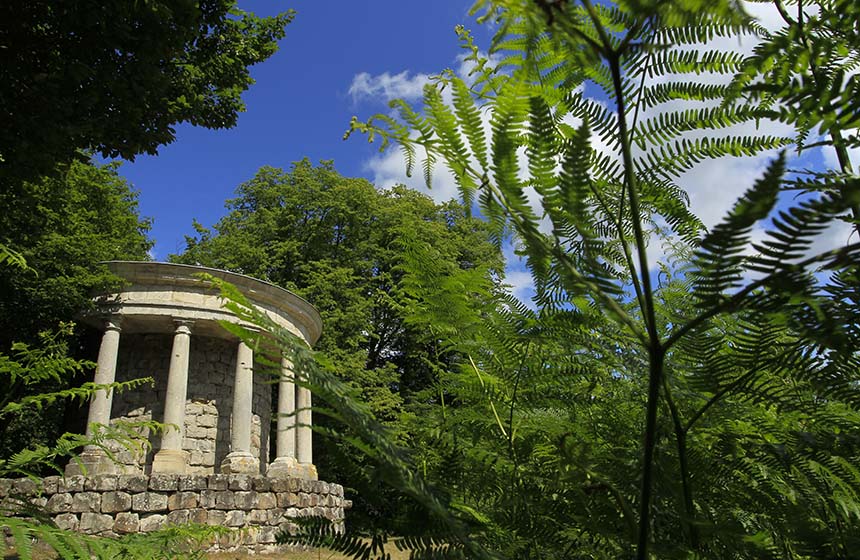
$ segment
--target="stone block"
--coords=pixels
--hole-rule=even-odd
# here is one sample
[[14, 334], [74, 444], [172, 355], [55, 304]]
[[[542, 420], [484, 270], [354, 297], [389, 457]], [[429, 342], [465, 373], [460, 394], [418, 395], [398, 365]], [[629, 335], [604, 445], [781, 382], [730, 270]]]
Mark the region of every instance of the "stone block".
[[265, 526], [260, 528], [257, 538], [257, 542], [264, 544], [271, 544], [276, 542], [276, 536], [278, 532], [278, 528], [276, 527]]
[[148, 485], [148, 478], [144, 475], [134, 474], [132, 475], [119, 475], [117, 483], [117, 489], [134, 493], [147, 491]]
[[12, 487], [12, 479], [0, 478], [0, 498], [6, 497], [9, 493]]
[[247, 491], [238, 491], [233, 493], [234, 504], [236, 509], [249, 510], [256, 508], [256, 501], [257, 495], [255, 492]]
[[168, 516], [161, 514], [153, 514], [151, 515], [147, 515], [140, 518], [139, 531], [142, 532], [150, 532], [160, 530], [165, 524]]
[[167, 523], [175, 525], [180, 525], [189, 523], [190, 514], [190, 510], [184, 509], [180, 509], [169, 512], [167, 516]]
[[240, 510], [232, 510], [227, 512], [225, 523], [227, 527], [242, 527], [245, 523], [245, 512]]
[[330, 492], [330, 486], [328, 483], [324, 482], [320, 482], [318, 483], [319, 489], [319, 493], [324, 494], [329, 494]]
[[291, 492], [296, 493], [301, 491], [302, 480], [298, 478], [288, 478], [288, 491]]
[[80, 492], [72, 495], [73, 497], [71, 508], [71, 512], [100, 512], [101, 500], [101, 495], [96, 492]]
[[310, 507], [315, 507], [319, 505], [319, 495], [315, 493], [310, 493], [312, 494], [308, 494], [309, 504]]
[[214, 490], [202, 490], [199, 494], [199, 503], [200, 507], [208, 509], [214, 509], [215, 505], [215, 497], [218, 491]]
[[343, 497], [344, 493], [343, 488], [341, 485], [337, 484], [330, 484], [330, 492], [335, 495], [339, 497]]
[[254, 509], [246, 513], [246, 523], [251, 524], [258, 525], [262, 525], [268, 523], [268, 514], [267, 510], [261, 509]]
[[186, 475], [179, 477], [178, 483], [178, 491], [186, 491], [203, 490], [208, 487], [207, 475]]
[[102, 513], [110, 513], [125, 512], [130, 510], [132, 505], [132, 498], [130, 494], [120, 491], [109, 491], [102, 494], [101, 509]]
[[113, 531], [120, 534], [139, 533], [140, 525], [139, 515], [136, 513], [123, 512], [116, 514], [113, 526]]
[[61, 478], [58, 482], [58, 492], [80, 492], [84, 490], [85, 477], [80, 475], [75, 475], [73, 476], [68, 476]]
[[211, 490], [227, 490], [228, 486], [228, 475], [224, 474], [214, 474], [209, 476], [208, 483], [208, 488]]
[[277, 493], [277, 503], [278, 507], [292, 507], [298, 505], [300, 502], [299, 494], [292, 492]]
[[38, 496], [29, 499], [29, 503], [37, 508], [44, 508], [47, 503], [47, 498], [43, 496]]
[[73, 513], [63, 513], [56, 516], [53, 519], [58, 528], [64, 530], [75, 531], [78, 529], [79, 521], [77, 516]]
[[196, 508], [198, 506], [199, 498], [199, 494], [194, 492], [177, 492], [170, 495], [168, 499], [168, 509], [172, 511], [175, 510]]
[[45, 507], [47, 512], [52, 514], [70, 512], [71, 510], [73, 499], [73, 495], [68, 493], [64, 493], [62, 494], [53, 494], [48, 500]]
[[189, 523], [206, 524], [208, 520], [208, 510], [201, 508], [196, 508], [189, 511]]
[[111, 475], [108, 474], [104, 475], [100, 475], [87, 478], [85, 482], [85, 490], [90, 491], [106, 491], [117, 490], [117, 485], [118, 479], [117, 475]]
[[234, 508], [235, 499], [234, 498], [234, 493], [229, 491], [217, 491], [215, 494], [215, 508], [222, 510], [229, 510]]
[[256, 494], [256, 502], [255, 507], [261, 509], [268, 509], [272, 508], [277, 507], [277, 499], [275, 494], [271, 492], [261, 492]]
[[205, 428], [213, 428], [217, 426], [217, 417], [216, 415], [204, 413], [197, 417], [197, 426]]
[[209, 510], [207, 518], [207, 524], [214, 526], [223, 526], [226, 520], [226, 512], [221, 510]]
[[275, 478], [270, 480], [270, 485], [272, 490], [276, 492], [286, 492], [290, 490], [290, 478]]
[[[48, 476], [43, 479], [43, 492], [46, 494], [53, 494], [57, 493], [58, 485], [60, 478], [59, 476]], [[0, 491], [0, 495], [2, 495], [2, 491]]]
[[21, 497], [34, 496], [39, 490], [39, 485], [33, 480], [29, 478], [14, 479], [11, 485], [10, 494]]
[[112, 530], [114, 523], [114, 519], [111, 515], [89, 512], [85, 512], [81, 514], [79, 529], [80, 531], [87, 534], [96, 534], [111, 530]]
[[233, 490], [248, 491], [252, 489], [252, 476], [243, 474], [230, 474], [228, 477], [228, 489]]
[[178, 489], [178, 483], [179, 475], [170, 473], [155, 473], [150, 476], [149, 485], [149, 490], [162, 491], [174, 491]]
[[167, 510], [168, 502], [168, 495], [151, 492], [145, 492], [143, 493], [133, 495], [132, 500], [132, 507], [134, 511], [141, 512], [159, 512]]
[[276, 525], [280, 524], [283, 520], [285, 510], [282, 508], [274, 508], [267, 511], [267, 524], [272, 525]]
[[271, 490], [271, 481], [268, 477], [260, 475], [256, 475], [251, 477], [252, 485], [253, 490], [260, 492], [267, 492]]

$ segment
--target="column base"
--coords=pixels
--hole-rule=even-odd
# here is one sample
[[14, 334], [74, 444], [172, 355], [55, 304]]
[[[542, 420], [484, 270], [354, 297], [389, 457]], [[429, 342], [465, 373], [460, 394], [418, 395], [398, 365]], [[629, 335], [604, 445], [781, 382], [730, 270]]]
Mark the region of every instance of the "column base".
[[304, 479], [311, 480], [318, 480], [318, 475], [317, 470], [314, 464], [310, 463], [299, 463], [298, 466], [299, 473], [299, 477]]
[[292, 457], [279, 457], [267, 466], [266, 476], [270, 478], [291, 478], [300, 477], [299, 470], [299, 465], [296, 459]]
[[188, 463], [188, 452], [181, 450], [162, 449], [155, 454], [152, 464], [152, 473], [186, 474]]
[[65, 476], [75, 476], [79, 475], [92, 476], [117, 473], [117, 466], [107, 455], [102, 449], [86, 449], [78, 456], [78, 460], [73, 459], [67, 465], [65, 469]]
[[220, 466], [220, 472], [223, 474], [260, 474], [260, 469], [259, 460], [247, 452], [231, 452], [225, 457]]

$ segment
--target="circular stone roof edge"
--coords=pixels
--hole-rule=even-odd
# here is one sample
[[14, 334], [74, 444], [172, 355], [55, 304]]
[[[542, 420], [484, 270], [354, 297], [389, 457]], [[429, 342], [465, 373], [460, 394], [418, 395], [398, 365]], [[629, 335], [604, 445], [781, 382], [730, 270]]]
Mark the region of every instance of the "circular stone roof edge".
[[201, 280], [192, 276], [197, 273], [206, 273], [226, 281], [240, 288], [254, 289], [268, 297], [270, 303], [277, 304], [281, 300], [286, 299], [302, 312], [302, 316], [294, 318], [305, 324], [308, 329], [311, 346], [318, 340], [322, 332], [322, 319], [317, 309], [308, 301], [292, 292], [274, 284], [248, 275], [225, 270], [201, 266], [157, 261], [140, 261], [112, 260], [99, 263], [106, 265], [113, 274], [130, 281], [141, 280], [152, 275], [142, 272], [148, 268], [156, 268], [161, 272], [187, 278], [189, 280]]

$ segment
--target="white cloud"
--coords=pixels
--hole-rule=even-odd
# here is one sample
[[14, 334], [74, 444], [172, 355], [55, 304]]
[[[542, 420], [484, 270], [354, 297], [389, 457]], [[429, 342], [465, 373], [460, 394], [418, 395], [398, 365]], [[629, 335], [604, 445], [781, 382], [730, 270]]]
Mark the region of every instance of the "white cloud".
[[348, 92], [355, 102], [366, 99], [379, 99], [385, 102], [398, 98], [413, 101], [422, 97], [423, 87], [430, 82], [430, 75], [419, 73], [410, 76], [410, 71], [403, 71], [398, 74], [392, 75], [387, 72], [374, 76], [364, 71], [354, 76]]

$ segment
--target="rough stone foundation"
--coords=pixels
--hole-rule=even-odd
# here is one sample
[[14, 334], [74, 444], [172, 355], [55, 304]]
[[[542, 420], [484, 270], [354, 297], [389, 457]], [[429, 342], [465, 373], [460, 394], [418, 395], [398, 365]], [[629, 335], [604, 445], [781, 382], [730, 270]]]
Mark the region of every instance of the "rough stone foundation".
[[233, 474], [191, 475], [154, 474], [150, 475], [120, 475], [48, 477], [38, 482], [28, 479], [0, 479], [0, 505], [4, 511], [14, 511], [22, 499], [44, 509], [59, 527], [87, 534], [112, 537], [130, 533], [155, 531], [169, 524], [199, 523], [227, 527], [236, 530], [212, 543], [212, 550], [234, 550], [243, 549], [257, 553], [278, 551], [274, 536], [279, 532], [293, 530], [296, 517], [321, 516], [332, 521], [337, 532], [344, 530], [344, 511], [353, 505], [351, 501], [344, 499], [342, 486], [321, 481], [292, 478], [271, 479], [260, 475]]

